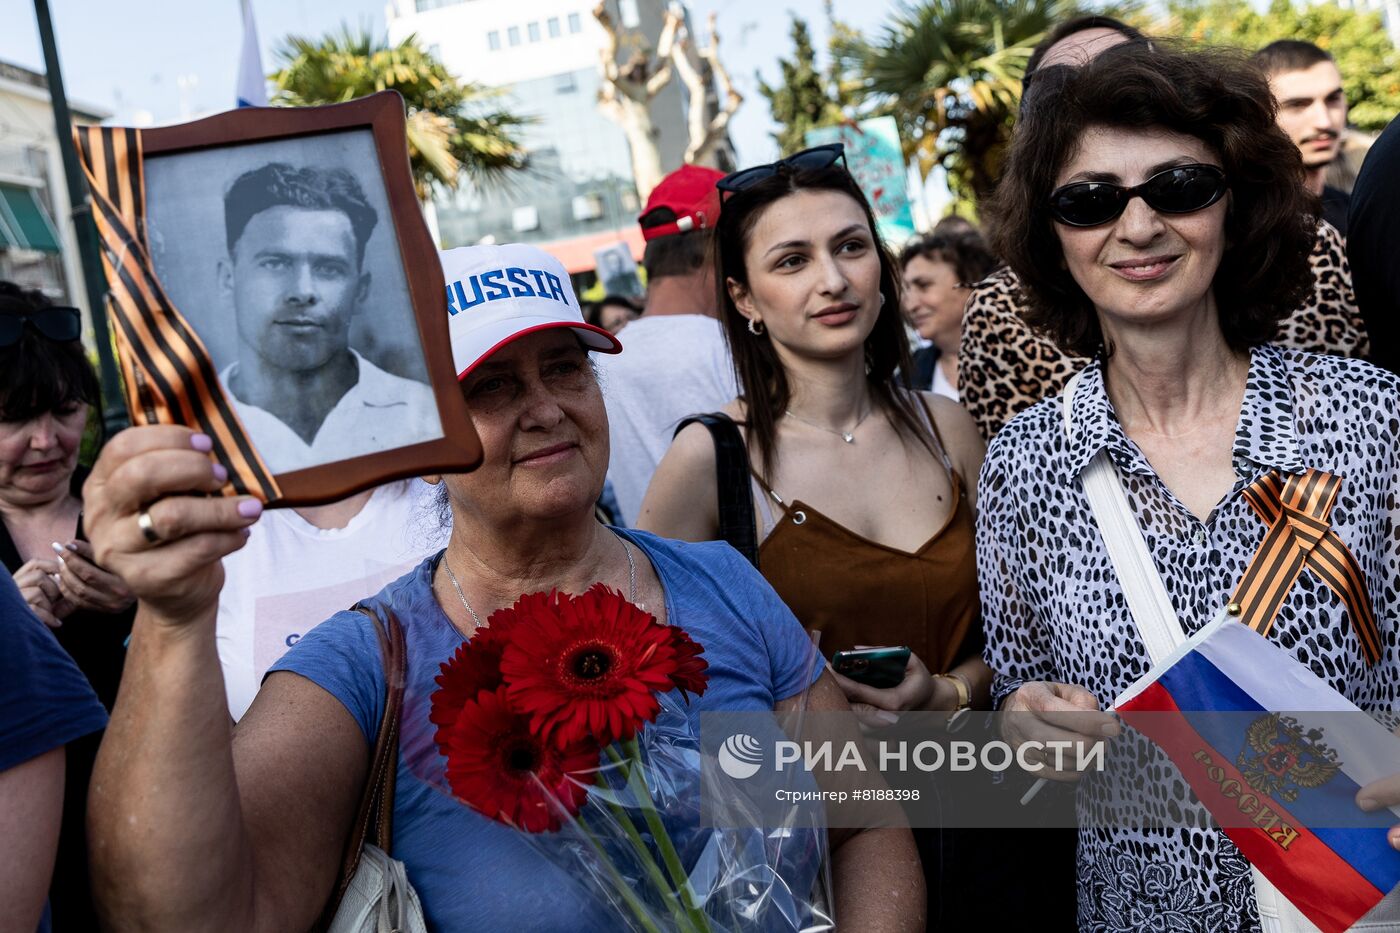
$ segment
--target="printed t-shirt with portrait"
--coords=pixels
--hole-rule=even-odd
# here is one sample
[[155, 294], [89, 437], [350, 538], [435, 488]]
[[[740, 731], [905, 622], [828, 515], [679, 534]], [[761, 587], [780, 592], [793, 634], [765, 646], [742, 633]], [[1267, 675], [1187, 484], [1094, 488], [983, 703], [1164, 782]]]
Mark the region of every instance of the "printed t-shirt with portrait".
[[435, 488], [417, 479], [378, 487], [360, 512], [343, 528], [327, 529], [315, 527], [291, 509], [268, 510], [257, 522], [245, 547], [224, 558], [225, 580], [217, 615], [217, 643], [230, 712], [237, 721], [251, 704], [268, 669], [314, 625], [376, 593], [446, 545], [451, 528], [440, 521], [434, 504]]

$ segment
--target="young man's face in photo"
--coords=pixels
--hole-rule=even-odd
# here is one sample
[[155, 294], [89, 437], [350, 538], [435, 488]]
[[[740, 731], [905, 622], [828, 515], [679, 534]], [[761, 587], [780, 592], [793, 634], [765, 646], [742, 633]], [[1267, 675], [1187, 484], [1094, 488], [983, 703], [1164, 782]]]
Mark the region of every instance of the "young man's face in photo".
[[349, 217], [340, 211], [280, 205], [253, 215], [236, 243], [226, 286], [232, 289], [239, 338], [269, 364], [291, 371], [313, 370], [326, 364], [334, 355], [347, 349], [350, 324], [369, 287], [369, 276], [360, 272], [354, 233]]

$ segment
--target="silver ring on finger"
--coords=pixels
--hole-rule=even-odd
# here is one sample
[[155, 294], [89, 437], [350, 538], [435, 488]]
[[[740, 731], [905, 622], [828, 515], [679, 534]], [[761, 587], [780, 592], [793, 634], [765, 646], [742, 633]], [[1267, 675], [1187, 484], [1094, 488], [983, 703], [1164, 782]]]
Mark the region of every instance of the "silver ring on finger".
[[154, 528], [151, 516], [147, 509], [142, 509], [138, 514], [138, 525], [144, 538], [148, 543], [155, 544], [162, 542], [163, 538], [159, 534]]

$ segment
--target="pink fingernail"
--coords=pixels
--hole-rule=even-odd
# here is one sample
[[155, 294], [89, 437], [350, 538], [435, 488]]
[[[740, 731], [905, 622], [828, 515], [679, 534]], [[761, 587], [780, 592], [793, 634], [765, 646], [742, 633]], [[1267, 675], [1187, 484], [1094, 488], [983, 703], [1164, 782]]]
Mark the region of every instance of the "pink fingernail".
[[208, 452], [212, 450], [213, 445], [212, 440], [207, 434], [200, 433], [196, 433], [191, 436], [190, 442], [193, 449], [202, 452]]
[[222, 484], [228, 480], [228, 470], [221, 464], [217, 462], [212, 464], [212, 471], [216, 480]]
[[1400, 849], [1400, 829], [1392, 829], [1388, 835], [1388, 840], [1393, 848]]
[[263, 502], [254, 498], [249, 498], [238, 503], [237, 510], [239, 515], [245, 518], [255, 518], [259, 516], [263, 510]]

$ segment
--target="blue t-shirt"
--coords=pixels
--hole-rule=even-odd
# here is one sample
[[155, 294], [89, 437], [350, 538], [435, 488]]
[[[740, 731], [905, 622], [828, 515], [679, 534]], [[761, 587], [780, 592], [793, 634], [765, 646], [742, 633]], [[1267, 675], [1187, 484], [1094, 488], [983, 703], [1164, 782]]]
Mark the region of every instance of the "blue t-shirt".
[[[0, 772], [9, 769], [106, 727], [107, 714], [84, 675], [47, 627], [29, 609], [8, 571], [0, 566]], [[47, 908], [38, 933], [46, 933], [49, 928]]]
[[[447, 931], [514, 929], [538, 931], [615, 930], [618, 919], [589, 904], [567, 875], [534, 849], [519, 832], [480, 815], [419, 776], [430, 767], [441, 773], [441, 759], [433, 745], [428, 710], [438, 670], [463, 640], [435, 600], [430, 583], [438, 558], [431, 558], [375, 596], [373, 601], [395, 611], [403, 627], [409, 652], [393, 825], [393, 855], [404, 862], [431, 928]], [[620, 531], [651, 559], [665, 590], [668, 622], [683, 628], [703, 647], [710, 681], [705, 693], [687, 711], [698, 733], [700, 711], [765, 711], [814, 682], [811, 641], [796, 619], [758, 572], [726, 543], [679, 543], [636, 530]], [[383, 711], [384, 682], [380, 651], [372, 624], [359, 612], [342, 612], [308, 632], [271, 670], [296, 672], [327, 690], [345, 705], [372, 746]]]

